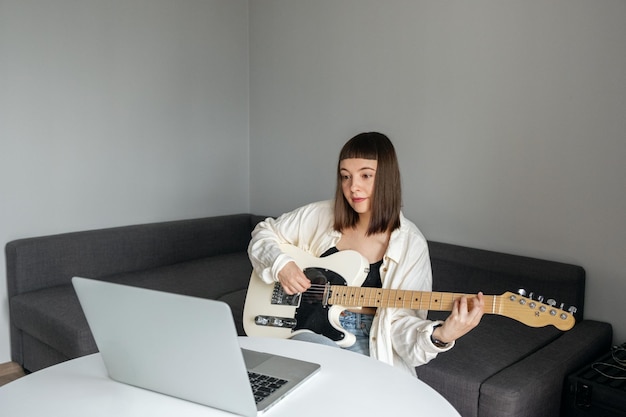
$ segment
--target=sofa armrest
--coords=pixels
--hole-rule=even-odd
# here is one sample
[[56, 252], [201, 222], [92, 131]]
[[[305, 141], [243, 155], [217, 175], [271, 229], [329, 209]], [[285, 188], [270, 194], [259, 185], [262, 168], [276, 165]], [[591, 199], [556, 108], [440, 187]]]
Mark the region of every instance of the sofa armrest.
[[479, 411], [478, 415], [482, 417], [514, 417], [537, 416], [553, 417], [559, 415], [563, 387], [566, 376], [609, 349], [612, 339], [612, 328], [609, 323], [587, 320], [583, 320], [575, 325], [572, 329], [538, 351], [494, 375], [483, 383], [480, 390]]

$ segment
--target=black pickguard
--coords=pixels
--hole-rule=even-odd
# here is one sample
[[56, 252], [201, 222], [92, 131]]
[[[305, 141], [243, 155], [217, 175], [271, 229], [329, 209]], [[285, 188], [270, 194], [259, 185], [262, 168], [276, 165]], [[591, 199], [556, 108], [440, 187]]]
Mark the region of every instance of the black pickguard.
[[345, 279], [338, 274], [327, 269], [314, 267], [304, 269], [304, 273], [311, 282], [316, 290], [310, 290], [302, 294], [300, 305], [296, 310], [295, 317], [297, 323], [294, 330], [306, 329], [325, 336], [335, 341], [344, 339], [345, 334], [332, 326], [328, 318], [328, 312], [329, 306], [325, 304], [322, 291], [317, 290], [326, 285], [347, 285]]

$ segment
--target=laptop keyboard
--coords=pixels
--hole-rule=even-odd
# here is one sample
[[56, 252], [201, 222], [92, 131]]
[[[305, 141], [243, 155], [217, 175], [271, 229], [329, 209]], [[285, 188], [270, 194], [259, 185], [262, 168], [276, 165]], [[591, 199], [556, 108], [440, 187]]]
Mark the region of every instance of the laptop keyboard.
[[256, 403], [260, 402], [272, 393], [281, 387], [289, 381], [286, 380], [248, 371], [249, 380], [250, 380]]

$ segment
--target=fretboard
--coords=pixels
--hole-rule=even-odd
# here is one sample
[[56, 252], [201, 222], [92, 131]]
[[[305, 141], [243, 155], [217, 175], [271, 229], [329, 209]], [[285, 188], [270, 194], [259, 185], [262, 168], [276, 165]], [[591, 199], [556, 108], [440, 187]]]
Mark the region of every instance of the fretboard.
[[[457, 293], [396, 290], [366, 287], [356, 287], [331, 285], [328, 300], [328, 304], [335, 305], [341, 305], [347, 307], [381, 307], [404, 308], [420, 310], [447, 311], [452, 310], [454, 301], [464, 295], [471, 298], [473, 295]], [[498, 296], [492, 295], [484, 295], [485, 307], [483, 312], [493, 314], [497, 313], [496, 306]]]

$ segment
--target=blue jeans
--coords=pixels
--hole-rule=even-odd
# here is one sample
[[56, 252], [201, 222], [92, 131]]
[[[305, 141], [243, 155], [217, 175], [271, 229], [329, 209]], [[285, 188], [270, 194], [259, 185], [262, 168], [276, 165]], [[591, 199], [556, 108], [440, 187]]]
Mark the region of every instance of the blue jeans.
[[351, 346], [344, 349], [369, 356], [369, 337], [374, 315], [368, 315], [346, 311], [344, 311], [340, 316], [340, 325], [346, 330], [355, 335], [357, 341]]
[[[340, 323], [343, 328], [356, 336], [356, 341], [353, 345], [344, 349], [369, 356], [369, 335], [373, 319], [373, 315], [368, 315], [344, 311], [340, 316]], [[322, 335], [311, 332], [304, 332], [293, 336], [292, 339], [337, 347], [339, 346], [333, 340]]]

